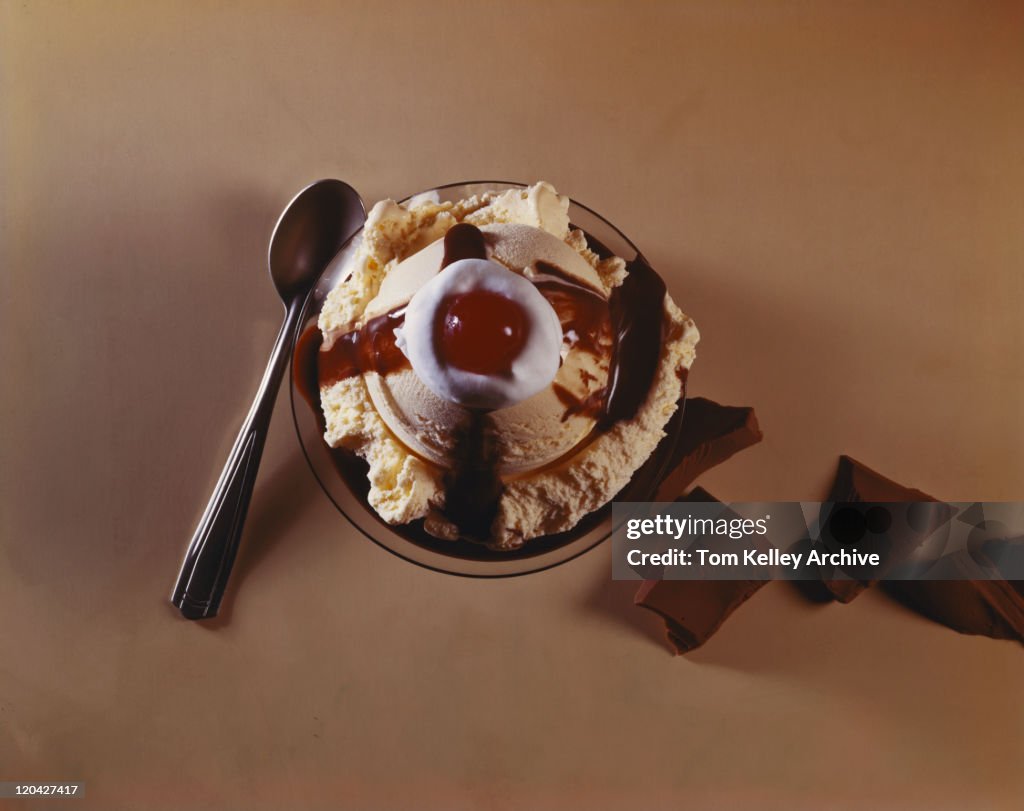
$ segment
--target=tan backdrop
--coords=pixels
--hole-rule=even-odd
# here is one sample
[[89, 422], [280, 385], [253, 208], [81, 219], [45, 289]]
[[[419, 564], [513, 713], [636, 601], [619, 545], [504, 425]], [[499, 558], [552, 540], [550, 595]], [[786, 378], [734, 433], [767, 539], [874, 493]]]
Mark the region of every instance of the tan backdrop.
[[88, 794], [68, 808], [709, 808], [1017, 808], [1024, 788], [1024, 655], [1017, 644], [956, 635], [871, 592], [849, 606], [809, 604], [784, 583], [767, 587], [695, 655], [670, 657], [655, 618], [630, 607], [630, 589], [610, 583], [608, 548], [548, 573], [501, 582], [466, 581], [414, 568], [361, 539], [335, 511], [304, 466], [283, 395], [272, 429], [236, 575], [222, 618], [202, 626], [181, 621], [166, 602], [182, 553], [254, 390], [281, 313], [265, 269], [266, 241], [280, 208], [300, 186], [323, 175], [348, 179], [370, 202], [450, 181], [480, 178], [545, 179], [617, 222], [644, 250], [703, 333], [691, 392], [757, 408], [767, 439], [702, 482], [720, 498], [821, 499], [843, 451], [940, 498], [1017, 500], [1024, 492], [1022, 265], [1024, 258], [1024, 13], [1019, 3], [258, 3], [8, 2], [0, 18], [2, 210], [0, 661], [0, 779], [86, 780]]

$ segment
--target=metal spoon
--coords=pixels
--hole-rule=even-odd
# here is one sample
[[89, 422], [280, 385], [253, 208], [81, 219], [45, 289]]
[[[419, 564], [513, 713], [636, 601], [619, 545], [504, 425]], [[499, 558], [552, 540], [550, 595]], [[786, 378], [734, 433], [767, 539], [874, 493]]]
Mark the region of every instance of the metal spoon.
[[287, 311], [255, 398], [186, 553], [171, 600], [188, 620], [215, 617], [235, 558], [280, 383], [290, 356], [296, 327], [305, 297], [329, 262], [365, 221], [365, 208], [359, 195], [343, 181], [326, 179], [311, 184], [296, 195], [283, 212], [274, 229], [268, 255], [270, 274]]

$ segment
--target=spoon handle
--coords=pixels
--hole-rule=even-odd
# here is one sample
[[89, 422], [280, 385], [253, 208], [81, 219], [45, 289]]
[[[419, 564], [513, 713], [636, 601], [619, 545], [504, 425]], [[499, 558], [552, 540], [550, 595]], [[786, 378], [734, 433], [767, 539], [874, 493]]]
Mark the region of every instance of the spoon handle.
[[281, 380], [288, 363], [291, 340], [301, 307], [297, 300], [288, 305], [286, 315], [252, 406], [242, 426], [212, 495], [187, 550], [172, 596], [171, 601], [187, 619], [209, 618], [216, 615], [235, 559]]

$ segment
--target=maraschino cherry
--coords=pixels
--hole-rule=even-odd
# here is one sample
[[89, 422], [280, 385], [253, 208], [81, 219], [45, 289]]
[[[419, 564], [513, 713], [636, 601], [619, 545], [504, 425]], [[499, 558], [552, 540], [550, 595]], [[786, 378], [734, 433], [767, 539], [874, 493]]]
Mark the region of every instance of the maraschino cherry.
[[522, 351], [528, 336], [528, 321], [522, 307], [510, 298], [486, 289], [478, 289], [449, 297], [441, 303], [435, 325], [435, 347], [444, 362], [466, 371], [482, 375], [507, 375], [511, 373], [513, 363]]

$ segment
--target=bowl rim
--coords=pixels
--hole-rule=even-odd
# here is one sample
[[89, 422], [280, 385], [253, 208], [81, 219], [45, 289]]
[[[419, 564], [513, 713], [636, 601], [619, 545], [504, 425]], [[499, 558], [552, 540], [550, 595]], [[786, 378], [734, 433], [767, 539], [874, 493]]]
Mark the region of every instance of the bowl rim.
[[[600, 512], [605, 513], [588, 532], [576, 540], [530, 556], [511, 558], [505, 561], [476, 560], [429, 549], [407, 539], [403, 540], [439, 560], [453, 561], [452, 567], [420, 560], [375, 537], [341, 506], [322, 477], [317, 463], [311, 458], [300, 422], [298, 408], [310, 409], [299, 393], [297, 404], [295, 381], [295, 356], [299, 337], [309, 324], [311, 305], [325, 275], [363, 232], [361, 226], [344, 244], [320, 273], [302, 302], [300, 317], [290, 338], [289, 395], [293, 424], [302, 453], [320, 488], [337, 511], [362, 535], [392, 555], [420, 567], [443, 574], [474, 579], [502, 579], [523, 576], [549, 570], [574, 560], [602, 545], [612, 534], [610, 501], [588, 516]], [[405, 196], [396, 202], [405, 203], [419, 195], [460, 187], [489, 186], [512, 188], [528, 188], [530, 184], [507, 180], [486, 179], [452, 182], [430, 187]], [[643, 254], [631, 239], [605, 217], [569, 195], [570, 204], [585, 211], [617, 235], [642, 259]], [[520, 563], [522, 568], [509, 571], [466, 571], [454, 567], [457, 561], [484, 567]], [[545, 563], [545, 558], [584, 540], [579, 547]], [[360, 504], [363, 509], [371, 511], [372, 507]], [[348, 484], [342, 481], [340, 485], [348, 489]], [[341, 479], [340, 473], [333, 478]]]

